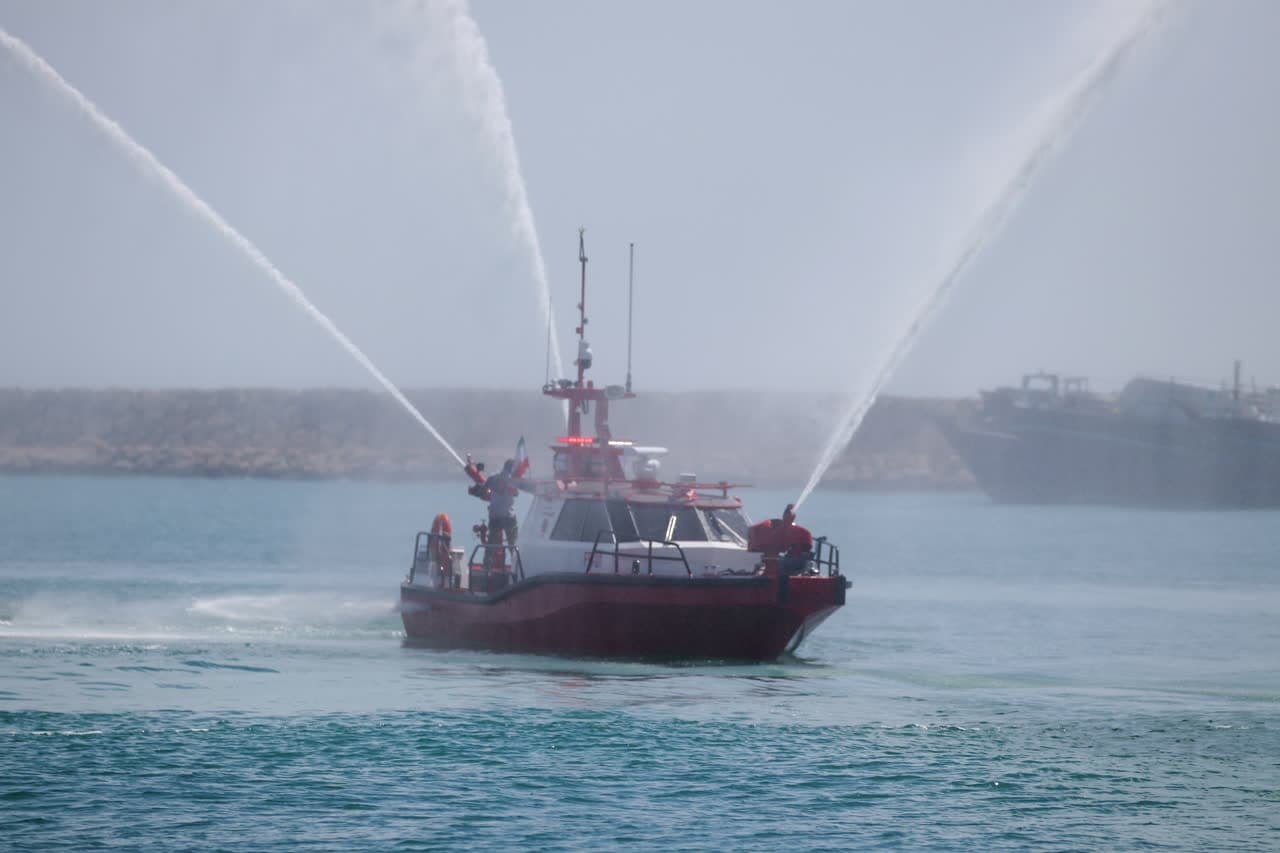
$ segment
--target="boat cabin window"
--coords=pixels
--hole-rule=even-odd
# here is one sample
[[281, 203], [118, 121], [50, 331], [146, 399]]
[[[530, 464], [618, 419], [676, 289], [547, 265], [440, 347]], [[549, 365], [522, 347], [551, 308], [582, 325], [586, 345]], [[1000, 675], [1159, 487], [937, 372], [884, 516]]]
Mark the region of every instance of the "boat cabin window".
[[682, 506], [659, 504], [630, 504], [639, 538], [643, 539], [685, 541], [707, 541], [707, 536], [700, 520], [696, 509], [690, 506]]
[[741, 509], [732, 507], [701, 509], [685, 505], [638, 503], [629, 503], [621, 500], [567, 499], [551, 534], [552, 540], [592, 542], [603, 533], [600, 542], [614, 541], [607, 534], [611, 531], [618, 542], [655, 541], [715, 541], [746, 544], [748, 522]]
[[712, 541], [719, 541], [732, 542], [745, 545], [747, 540], [749, 523], [741, 508], [727, 507], [725, 508], [711, 508], [703, 510], [706, 518], [708, 532]]
[[607, 504], [607, 509], [615, 536], [619, 542], [631, 542], [638, 541], [639, 537], [634, 520], [625, 502], [620, 500], [609, 500]]
[[[601, 531], [608, 533], [611, 529], [609, 515], [603, 502], [598, 500], [571, 499], [566, 501], [551, 535], [552, 540], [594, 542]], [[602, 537], [602, 541], [611, 541], [607, 535]]]

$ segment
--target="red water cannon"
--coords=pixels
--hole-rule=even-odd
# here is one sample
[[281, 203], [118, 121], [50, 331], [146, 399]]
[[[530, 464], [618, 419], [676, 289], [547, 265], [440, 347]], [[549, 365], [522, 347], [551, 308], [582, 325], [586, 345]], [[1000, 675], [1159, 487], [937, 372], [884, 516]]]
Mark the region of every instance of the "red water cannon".
[[747, 547], [749, 551], [761, 553], [767, 574], [776, 574], [780, 567], [786, 574], [798, 574], [804, 572], [812, 555], [813, 537], [808, 529], [795, 523], [794, 505], [788, 504], [780, 518], [765, 520], [749, 527]]

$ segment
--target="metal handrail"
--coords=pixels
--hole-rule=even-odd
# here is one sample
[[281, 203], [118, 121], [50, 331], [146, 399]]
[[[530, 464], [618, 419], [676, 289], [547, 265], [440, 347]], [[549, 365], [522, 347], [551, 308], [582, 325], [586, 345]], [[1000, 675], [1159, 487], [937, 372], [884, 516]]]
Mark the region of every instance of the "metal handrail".
[[[525, 580], [522, 560], [518, 546], [509, 544], [493, 544], [479, 543], [473, 548], [467, 566], [474, 566], [476, 555], [481, 549], [485, 549], [486, 559], [492, 549], [501, 549], [515, 558], [512, 562], [513, 573], [518, 580]], [[486, 570], [490, 568], [486, 563], [481, 566]]]
[[619, 568], [618, 560], [619, 556], [619, 543], [616, 534], [611, 530], [600, 530], [597, 533], [593, 542], [593, 547], [590, 555], [588, 559], [585, 573], [590, 574], [600, 542], [602, 536], [607, 535], [611, 538], [614, 549], [613, 553], [614, 559], [614, 574], [618, 574]]
[[[814, 540], [813, 563], [818, 568], [826, 567], [828, 576], [834, 577], [840, 575], [840, 555], [839, 548], [827, 540], [827, 537], [819, 537]], [[822, 555], [825, 547], [827, 556]]]
[[413, 559], [410, 566], [408, 578], [410, 582], [414, 581], [420, 557], [423, 553], [422, 546], [422, 540], [424, 536], [427, 537], [428, 555], [432, 554], [431, 547], [435, 540], [439, 538], [439, 534], [422, 531], [417, 531], [415, 538], [415, 542], [413, 555]]
[[[662, 561], [681, 562], [685, 569], [688, 577], [692, 577], [693, 573], [688, 563], [687, 557], [681, 546], [673, 540], [635, 539], [627, 542], [647, 543], [647, 574], [653, 575], [653, 560]], [[597, 553], [601, 553], [599, 547], [602, 536], [608, 535], [612, 538], [614, 563], [614, 574], [618, 573], [619, 565], [618, 560], [623, 555], [620, 549], [621, 544], [614, 533], [609, 530], [601, 530], [596, 535], [591, 552], [588, 557], [585, 573], [590, 575]], [[655, 544], [671, 546], [676, 549], [678, 556], [654, 555], [653, 550]]]

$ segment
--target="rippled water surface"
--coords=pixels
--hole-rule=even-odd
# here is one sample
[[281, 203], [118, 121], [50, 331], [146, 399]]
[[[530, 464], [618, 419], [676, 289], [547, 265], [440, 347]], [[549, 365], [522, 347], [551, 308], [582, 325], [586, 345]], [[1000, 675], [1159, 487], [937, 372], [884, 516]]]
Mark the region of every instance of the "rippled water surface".
[[[840, 542], [854, 583], [848, 604], [790, 659], [765, 665], [620, 663], [407, 648], [393, 607], [415, 532], [443, 508], [462, 526], [481, 510], [456, 483], [415, 485], [9, 477], [0, 488], [0, 849], [304, 849], [847, 849], [851, 848], [1280, 849], [1280, 513], [1173, 513], [1085, 508], [997, 507], [974, 495], [871, 496], [818, 492], [800, 521]], [[744, 494], [754, 517], [776, 514], [791, 494], [758, 490]]]

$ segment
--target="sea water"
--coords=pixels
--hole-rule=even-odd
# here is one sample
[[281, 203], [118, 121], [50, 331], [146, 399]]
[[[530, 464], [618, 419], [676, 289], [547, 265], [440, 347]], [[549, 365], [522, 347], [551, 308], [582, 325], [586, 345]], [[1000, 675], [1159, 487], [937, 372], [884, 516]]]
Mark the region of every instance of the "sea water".
[[[850, 601], [790, 658], [773, 664], [619, 662], [407, 648], [394, 606], [416, 532], [445, 509], [461, 534], [484, 511], [459, 482], [407, 484], [122, 478], [0, 477], [0, 847], [7, 849], [395, 850], [454, 849], [842, 850], [847, 849], [1274, 849], [1280, 845], [1280, 512], [1181, 513], [1107, 509], [995, 506], [977, 494], [876, 496], [818, 490], [799, 519], [841, 544]], [[753, 518], [775, 516], [794, 491], [745, 492]]]

